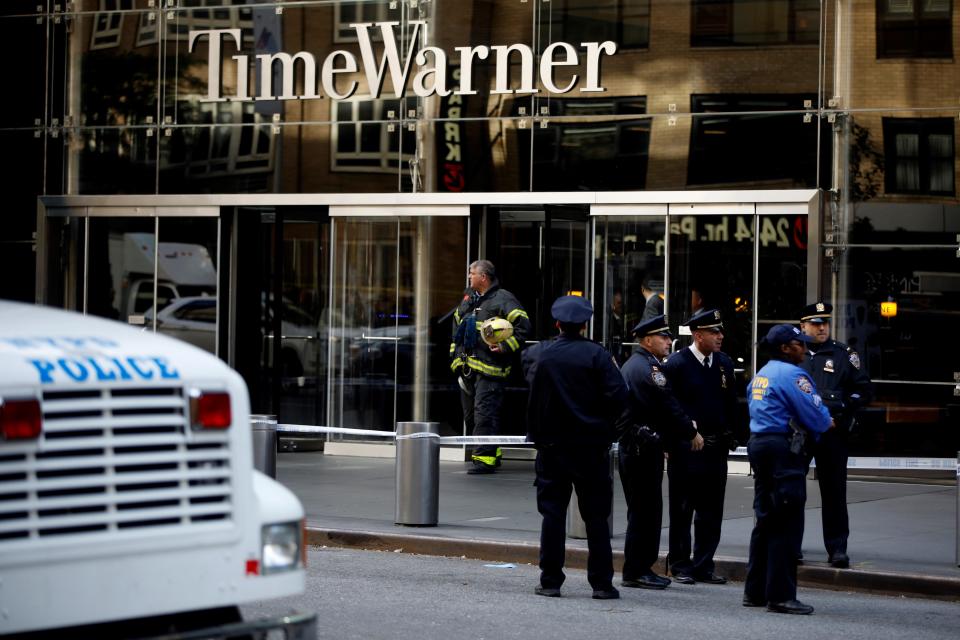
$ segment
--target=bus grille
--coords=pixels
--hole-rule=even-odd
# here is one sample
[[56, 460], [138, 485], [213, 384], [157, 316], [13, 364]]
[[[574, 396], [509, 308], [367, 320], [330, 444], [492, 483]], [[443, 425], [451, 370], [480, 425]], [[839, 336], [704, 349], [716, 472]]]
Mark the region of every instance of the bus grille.
[[43, 423], [42, 440], [26, 447], [9, 445], [0, 451], [0, 543], [22, 539], [53, 539], [74, 535], [114, 535], [118, 532], [162, 528], [189, 532], [206, 523], [233, 519], [229, 432], [191, 432], [189, 423], [188, 402], [183, 387], [44, 392], [42, 399]]

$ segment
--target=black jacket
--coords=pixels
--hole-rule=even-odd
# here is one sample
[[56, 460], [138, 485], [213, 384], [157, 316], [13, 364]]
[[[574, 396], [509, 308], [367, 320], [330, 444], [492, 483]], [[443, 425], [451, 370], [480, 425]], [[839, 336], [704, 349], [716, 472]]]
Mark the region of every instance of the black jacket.
[[808, 353], [805, 361], [799, 366], [809, 373], [813, 379], [819, 394], [835, 420], [837, 429], [848, 430], [857, 411], [871, 401], [873, 394], [872, 384], [868, 375], [864, 369], [858, 353], [849, 346], [831, 339], [820, 345], [810, 345], [817, 349]]
[[689, 416], [685, 413], [675, 398], [669, 382], [662, 369], [663, 365], [657, 358], [643, 347], [638, 347], [621, 370], [629, 392], [627, 408], [616, 426], [622, 447], [628, 452], [635, 447], [643, 446], [650, 437], [642, 430], [644, 426], [657, 437], [662, 444], [668, 447], [674, 442], [689, 441], [697, 434]]
[[627, 388], [611, 354], [601, 346], [579, 335], [562, 334], [556, 338], [534, 345], [522, 353], [524, 374], [530, 387], [527, 411], [528, 439], [540, 446], [555, 444], [567, 446], [606, 447], [614, 441], [614, 422], [623, 412], [627, 394]]
[[[519, 302], [510, 292], [495, 285], [489, 289], [481, 296], [470, 289], [466, 290], [462, 301], [454, 313], [453, 321], [453, 338], [450, 346], [451, 370], [458, 373], [465, 367], [490, 377], [505, 378], [509, 375], [514, 354], [522, 350], [531, 331], [531, 324], [528, 316]], [[493, 353], [479, 335], [479, 327], [484, 321], [496, 317], [504, 318], [511, 322], [514, 328], [513, 336], [500, 344], [501, 352]], [[472, 322], [475, 333], [472, 337], [465, 335], [465, 330]]]
[[[741, 423], [733, 362], [724, 352], [712, 353], [712, 366], [707, 370], [688, 347], [670, 355], [664, 365], [664, 370], [680, 405], [688, 416], [696, 422], [698, 430], [705, 440], [704, 448], [723, 450], [736, 447], [739, 441], [743, 441], [743, 427]], [[676, 447], [683, 450], [689, 449], [689, 444], [680, 442]]]

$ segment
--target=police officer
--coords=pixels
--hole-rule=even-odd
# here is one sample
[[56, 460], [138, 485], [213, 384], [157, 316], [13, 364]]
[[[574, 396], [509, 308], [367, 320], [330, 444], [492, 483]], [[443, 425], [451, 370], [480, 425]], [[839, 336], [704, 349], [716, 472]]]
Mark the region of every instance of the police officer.
[[540, 584], [535, 591], [540, 596], [559, 597], [565, 576], [562, 569], [564, 564], [566, 515], [572, 489], [576, 489], [580, 512], [586, 527], [588, 542], [588, 578], [595, 599], [617, 599], [620, 592], [612, 585], [613, 567], [608, 520], [610, 515], [613, 488], [609, 470], [609, 448], [614, 439], [614, 424], [624, 407], [628, 391], [609, 351], [580, 335], [593, 312], [590, 302], [579, 296], [564, 296], [555, 301], [551, 310], [560, 333], [558, 337], [535, 345], [524, 352], [522, 358], [525, 375], [530, 387], [528, 406], [528, 439], [535, 443], [537, 451], [535, 466], [538, 510], [543, 517], [540, 546]]
[[751, 434], [748, 444], [748, 454], [755, 478], [755, 524], [751, 537], [743, 606], [762, 606], [779, 613], [810, 614], [814, 608], [796, 600], [796, 554], [802, 542], [806, 493], [805, 477], [807, 465], [803, 445], [804, 437], [817, 438], [834, 424], [809, 375], [798, 366], [805, 360], [806, 344], [812, 340], [796, 328], [785, 323], [771, 328], [762, 342], [770, 350], [772, 359], [759, 371], [747, 388]]
[[[736, 449], [737, 394], [734, 388], [734, 368], [732, 360], [722, 351], [723, 327], [720, 311], [709, 309], [691, 317], [685, 324], [691, 331], [694, 343], [669, 357], [663, 368], [675, 396], [686, 415], [693, 420], [705, 443], [702, 450], [694, 451], [690, 443], [683, 440], [675, 441], [669, 450], [668, 477], [670, 518], [668, 566], [676, 581], [682, 584], [702, 583], [723, 584], [727, 579], [715, 573], [713, 557], [720, 540], [727, 469], [728, 449]], [[691, 525], [695, 521], [695, 537], [691, 554]]]
[[808, 357], [801, 366], [812, 377], [837, 427], [827, 433], [813, 446], [812, 453], [816, 462], [817, 476], [821, 493], [823, 538], [831, 567], [848, 568], [847, 542], [849, 535], [849, 523], [846, 499], [848, 444], [849, 433], [858, 409], [868, 404], [872, 396], [872, 387], [869, 377], [863, 368], [859, 354], [849, 346], [830, 339], [830, 319], [833, 308], [829, 303], [815, 302], [804, 309], [801, 319], [802, 332], [811, 337]]
[[[469, 286], [454, 314], [454, 326], [453, 339], [450, 346], [451, 368], [458, 376], [464, 420], [468, 431], [475, 435], [498, 435], [500, 431], [500, 418], [505, 381], [510, 372], [512, 359], [523, 347], [531, 329], [529, 317], [512, 293], [500, 288], [493, 263], [486, 260], [477, 260], [469, 266]], [[501, 451], [497, 446], [480, 446], [473, 451], [468, 474], [492, 474], [501, 463]], [[479, 327], [486, 320], [497, 317], [507, 319], [513, 326], [513, 335], [504, 341], [490, 345], [480, 338]]]
[[662, 481], [664, 466], [664, 440], [689, 442], [692, 452], [702, 449], [703, 439], [675, 399], [662, 367], [663, 358], [669, 353], [672, 337], [664, 315], [658, 315], [635, 326], [632, 331], [640, 345], [621, 370], [629, 391], [627, 408], [618, 423], [619, 445], [619, 472], [627, 503], [627, 526], [622, 586], [652, 589], [665, 589], [672, 581], [653, 572], [653, 566], [658, 561], [662, 520]]

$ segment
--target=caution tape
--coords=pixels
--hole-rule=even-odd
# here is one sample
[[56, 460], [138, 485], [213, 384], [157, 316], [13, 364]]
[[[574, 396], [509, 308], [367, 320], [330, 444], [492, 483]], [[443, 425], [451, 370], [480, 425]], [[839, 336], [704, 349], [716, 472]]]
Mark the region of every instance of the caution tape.
[[443, 437], [438, 434], [430, 432], [417, 432], [398, 436], [395, 431], [385, 431], [351, 428], [288, 424], [277, 424], [277, 432], [292, 434], [331, 434], [352, 435], [368, 437], [389, 438], [400, 440], [426, 438], [436, 438], [440, 444], [479, 445], [533, 445], [526, 440], [526, 436], [449, 436]]

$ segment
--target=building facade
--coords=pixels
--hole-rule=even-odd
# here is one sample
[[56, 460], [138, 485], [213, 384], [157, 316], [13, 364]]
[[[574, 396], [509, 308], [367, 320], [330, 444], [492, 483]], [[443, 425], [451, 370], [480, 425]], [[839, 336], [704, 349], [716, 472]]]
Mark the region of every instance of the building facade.
[[[557, 295], [581, 291], [595, 303], [592, 336], [622, 358], [647, 295], [663, 295], [673, 329], [701, 303], [722, 309], [742, 385], [759, 364], [756, 343], [772, 323], [797, 321], [800, 309], [815, 298], [834, 303], [834, 337], [855, 347], [876, 384], [876, 401], [861, 416], [851, 443], [857, 455], [952, 457], [960, 447], [956, 429], [960, 399], [960, 350], [950, 338], [960, 319], [960, 215], [956, 132], [960, 107], [960, 69], [955, 58], [960, 22], [952, 0], [269, 0], [34, 0], [4, 2], [0, 15], [11, 97], [0, 108], [0, 135], [13, 160], [3, 173], [9, 206], [1, 239], [6, 277], [3, 294], [111, 317], [179, 337], [220, 355], [247, 379], [255, 411], [277, 414], [282, 422], [382, 429], [404, 419], [436, 420], [451, 434], [462, 430], [456, 384], [447, 367], [451, 311], [464, 293], [466, 266], [478, 257], [494, 260], [503, 283], [529, 310], [538, 340], [551, 336], [550, 304]], [[513, 376], [507, 406], [508, 431], [522, 434], [523, 381]]]

